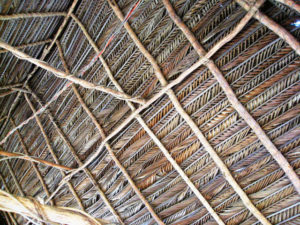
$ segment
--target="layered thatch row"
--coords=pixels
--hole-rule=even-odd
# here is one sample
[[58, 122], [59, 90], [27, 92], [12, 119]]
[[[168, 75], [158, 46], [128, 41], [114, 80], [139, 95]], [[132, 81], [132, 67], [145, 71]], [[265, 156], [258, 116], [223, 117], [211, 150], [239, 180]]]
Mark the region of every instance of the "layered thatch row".
[[[171, 1], [167, 11], [168, 1], [141, 1], [130, 20], [116, 33], [123, 19], [135, 4], [131, 1], [80, 1], [68, 2], [28, 3], [4, 4], [1, 14], [15, 16], [4, 16], [1, 25], [1, 47], [8, 49], [1, 51], [1, 85], [10, 92], [3, 92], [1, 118], [1, 141], [3, 149], [12, 152], [20, 152], [51, 162], [74, 168], [88, 166], [82, 170], [71, 173], [72, 177], [62, 170], [18, 159], [2, 162], [0, 171], [11, 193], [38, 198], [57, 206], [79, 207], [94, 217], [117, 223], [132, 224], [214, 224], [254, 224], [258, 223], [299, 224], [299, 166], [300, 121], [299, 42], [300, 33], [297, 23], [299, 16], [298, 6], [293, 6], [294, 1], [286, 1], [282, 4], [276, 1], [236, 1], [222, 0], [206, 1], [188, 0]], [[116, 34], [114, 39], [97, 62], [83, 74], [79, 73], [106, 44], [112, 34]], [[59, 12], [50, 14], [25, 14], [28, 12]], [[48, 110], [35, 112], [45, 104], [50, 106]], [[168, 90], [164, 86], [173, 82], [177, 83]], [[16, 217], [18, 223], [26, 223], [22, 217]], [[95, 85], [90, 90], [81, 84]], [[22, 13], [18, 20], [15, 13]], [[120, 99], [133, 100], [139, 104]], [[66, 79], [57, 78], [53, 73]]]

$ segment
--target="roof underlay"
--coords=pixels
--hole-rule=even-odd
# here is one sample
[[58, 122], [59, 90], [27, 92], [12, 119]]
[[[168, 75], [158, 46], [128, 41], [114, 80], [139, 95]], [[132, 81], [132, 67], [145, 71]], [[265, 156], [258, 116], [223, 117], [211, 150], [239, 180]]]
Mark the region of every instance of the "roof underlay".
[[[300, 137], [300, 57], [300, 6], [298, 0], [158, 0], [100, 0], [22, 1], [3, 0], [0, 4], [0, 185], [0, 207], [7, 224], [52, 223], [69, 223], [49, 215], [51, 210], [69, 207], [70, 211], [87, 218], [88, 224], [300, 224], [300, 159], [299, 155]], [[8, 210], [3, 202], [3, 197], [24, 207], [20, 210]], [[83, 224], [78, 221], [74, 218], [72, 224]]]

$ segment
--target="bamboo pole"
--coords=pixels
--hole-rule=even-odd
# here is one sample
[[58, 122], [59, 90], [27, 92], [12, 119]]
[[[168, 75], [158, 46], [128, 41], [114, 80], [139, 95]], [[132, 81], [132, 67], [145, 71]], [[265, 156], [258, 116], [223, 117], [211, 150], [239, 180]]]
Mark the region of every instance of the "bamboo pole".
[[16, 196], [14, 196], [0, 189], [0, 209], [4, 211], [18, 213], [18, 214], [27, 216], [42, 222], [48, 222], [57, 224], [80, 225], [94, 225], [98, 224], [98, 225], [107, 223], [107, 221], [99, 221], [93, 218], [84, 212], [76, 209], [64, 207], [54, 207], [42, 204], [32, 198], [28, 198]]

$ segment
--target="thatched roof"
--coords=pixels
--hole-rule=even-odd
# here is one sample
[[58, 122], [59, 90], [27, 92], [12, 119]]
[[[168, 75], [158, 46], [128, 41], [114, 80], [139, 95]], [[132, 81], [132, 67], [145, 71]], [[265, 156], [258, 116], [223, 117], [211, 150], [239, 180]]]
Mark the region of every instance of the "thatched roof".
[[26, 206], [18, 215], [2, 206], [3, 214], [8, 224], [27, 224], [29, 218], [45, 221], [45, 217], [30, 200], [34, 198], [41, 203], [59, 207], [69, 207], [82, 210], [92, 217], [116, 224], [300, 224], [300, 154], [300, 78], [299, 74], [300, 54], [300, 6], [298, 0], [158, 0], [118, 0], [23, 1], [1, 0], [0, 5], [0, 155], [2, 155], [0, 167], [1, 188], [27, 202], [34, 208], [26, 213]]

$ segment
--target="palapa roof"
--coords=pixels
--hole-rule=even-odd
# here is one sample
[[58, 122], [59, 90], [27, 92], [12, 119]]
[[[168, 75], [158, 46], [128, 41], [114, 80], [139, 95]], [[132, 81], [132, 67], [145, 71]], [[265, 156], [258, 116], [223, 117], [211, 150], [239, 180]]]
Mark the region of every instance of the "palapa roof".
[[[12, 194], [35, 199], [44, 204], [76, 208], [105, 223], [125, 224], [300, 224], [300, 159], [299, 155], [300, 137], [300, 85], [299, 66], [300, 8], [298, 0], [172, 0], [109, 1], [105, 0], [20, 1], [2, 0], [0, 4], [0, 106], [0, 141], [2, 157], [0, 167], [1, 189]], [[8, 224], [28, 224], [28, 217], [12, 213], [2, 213]], [[45, 220], [45, 216], [37, 209], [31, 211], [39, 218]]]

